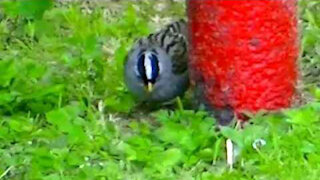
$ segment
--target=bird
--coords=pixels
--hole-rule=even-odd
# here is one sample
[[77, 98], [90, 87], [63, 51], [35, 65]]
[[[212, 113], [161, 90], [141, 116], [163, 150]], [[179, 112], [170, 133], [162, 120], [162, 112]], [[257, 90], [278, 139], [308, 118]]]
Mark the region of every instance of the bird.
[[124, 77], [125, 83], [128, 89], [139, 101], [149, 103], [159, 103], [159, 104], [171, 101], [183, 95], [187, 90], [189, 86], [188, 60], [187, 31], [187, 25], [185, 20], [181, 19], [167, 25], [162, 29], [145, 37], [138, 39], [127, 55], [124, 66]]

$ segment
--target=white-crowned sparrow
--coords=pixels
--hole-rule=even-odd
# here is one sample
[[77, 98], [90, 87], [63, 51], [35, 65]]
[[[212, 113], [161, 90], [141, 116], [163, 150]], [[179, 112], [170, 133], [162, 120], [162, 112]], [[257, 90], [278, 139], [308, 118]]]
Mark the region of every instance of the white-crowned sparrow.
[[184, 93], [188, 88], [189, 84], [187, 42], [187, 28], [185, 20], [179, 20], [168, 25], [163, 29], [146, 37], [139, 39], [128, 54], [125, 64], [125, 82], [130, 92], [131, 92], [140, 100], [145, 102], [160, 103], [166, 102], [184, 94]]

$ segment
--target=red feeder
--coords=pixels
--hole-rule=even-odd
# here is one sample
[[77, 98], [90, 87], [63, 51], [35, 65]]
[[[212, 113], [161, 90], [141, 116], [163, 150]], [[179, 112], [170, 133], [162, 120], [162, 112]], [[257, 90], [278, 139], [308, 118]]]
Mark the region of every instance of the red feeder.
[[236, 115], [241, 118], [241, 114], [246, 111], [255, 112], [262, 109], [267, 110], [277, 110], [281, 108], [289, 107], [293, 98], [297, 76], [297, 66], [296, 62], [299, 51], [299, 46], [297, 22], [297, 0], [187, 0], [189, 23], [190, 59], [191, 77], [196, 84], [201, 80], [203, 83], [203, 93], [210, 106], [216, 109], [222, 109], [227, 107], [232, 108]]

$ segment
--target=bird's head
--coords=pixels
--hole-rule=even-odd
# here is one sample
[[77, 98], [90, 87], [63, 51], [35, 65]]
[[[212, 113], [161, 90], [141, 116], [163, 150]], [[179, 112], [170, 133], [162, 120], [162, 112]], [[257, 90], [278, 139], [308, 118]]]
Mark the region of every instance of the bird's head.
[[136, 72], [137, 75], [144, 85], [148, 93], [153, 91], [153, 88], [159, 77], [160, 73], [160, 65], [157, 51], [153, 50], [142, 50], [138, 55], [137, 67]]

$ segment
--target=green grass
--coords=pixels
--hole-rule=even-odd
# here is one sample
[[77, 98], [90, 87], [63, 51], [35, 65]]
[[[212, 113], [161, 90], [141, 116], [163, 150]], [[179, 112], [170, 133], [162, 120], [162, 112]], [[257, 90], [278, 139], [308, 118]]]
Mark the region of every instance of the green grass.
[[[57, 180], [64, 179], [151, 180], [167, 180], [256, 179], [261, 180], [320, 179], [320, 104], [318, 100], [320, 92], [316, 86], [319, 76], [313, 75], [320, 63], [320, 3], [316, 0], [305, 0], [300, 2], [302, 25], [302, 37], [303, 55], [300, 62], [304, 73], [314, 73], [308, 77], [307, 88], [316, 100], [298, 108], [286, 110], [265, 116], [257, 115], [253, 118], [253, 124], [240, 131], [230, 128], [224, 128], [220, 131], [215, 130], [215, 121], [204, 112], [160, 110], [147, 115], [128, 115], [136, 103], [123, 85], [123, 61], [134, 40], [153, 31], [159, 26], [157, 19], [175, 18], [183, 16], [184, 4], [174, 2], [171, 7], [159, 12], [153, 10], [153, 4], [148, 1], [138, 4], [126, 2], [122, 4], [123, 8], [106, 18], [102, 10], [98, 9], [89, 14], [82, 13], [79, 5], [75, 4], [68, 7], [55, 8], [50, 0], [24, 0], [14, 1], [4, 0], [0, 5], [0, 179], [36, 179]], [[226, 163], [224, 142], [226, 138], [231, 138], [239, 148], [240, 152], [233, 170], [229, 170]], [[267, 144], [259, 149], [253, 149], [252, 144], [256, 138], [264, 138]]]

